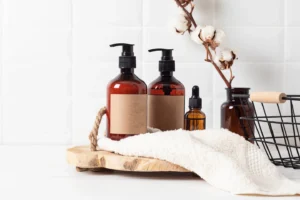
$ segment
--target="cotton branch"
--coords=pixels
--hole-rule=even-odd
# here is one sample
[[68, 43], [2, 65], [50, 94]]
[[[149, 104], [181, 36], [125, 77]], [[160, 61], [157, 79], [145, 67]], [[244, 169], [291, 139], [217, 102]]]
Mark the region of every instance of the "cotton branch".
[[207, 52], [209, 59], [206, 59], [206, 61], [212, 63], [215, 68], [225, 83], [228, 88], [231, 88], [231, 83], [229, 82], [228, 81], [220, 69], [217, 65], [213, 60], [213, 58], [209, 48], [208, 44], [203, 44]]
[[185, 13], [188, 18], [194, 27], [197, 27], [197, 25], [192, 15], [192, 13], [194, 9], [194, 6], [191, 1], [190, 3], [191, 7], [191, 11], [190, 12], [185, 9], [187, 8], [184, 8], [188, 5], [186, 4], [187, 5], [180, 3], [180, 2], [179, 0], [175, 0], [176, 3], [179, 7], [183, 8], [182, 9]]
[[[206, 56], [205, 61], [212, 63], [215, 68], [225, 83], [228, 88], [232, 88], [231, 87], [232, 82], [235, 77], [233, 76], [231, 67], [233, 64], [233, 62], [236, 58], [236, 56], [231, 50], [229, 55], [228, 50], [224, 52], [224, 59], [216, 61], [219, 63], [216, 63], [212, 55], [211, 50], [215, 51], [218, 46], [220, 45], [221, 39], [225, 35], [223, 31], [219, 30], [215, 30], [212, 26], [207, 26], [206, 33], [206, 37], [201, 37], [202, 31], [201, 27], [197, 27], [197, 24], [192, 14], [194, 9], [193, 0], [174, 0], [178, 6], [182, 9], [185, 17], [184, 20], [186, 24], [183, 24], [184, 29], [181, 31], [175, 30], [179, 33], [184, 34], [185, 31], [188, 31], [191, 36], [196, 43], [201, 44], [205, 47], [206, 52]], [[220, 69], [230, 69], [230, 76], [228, 80]], [[188, 5], [192, 6], [191, 7], [190, 11], [186, 10]], [[191, 26], [195, 27], [191, 30]], [[196, 35], [192, 32], [196, 32]]]

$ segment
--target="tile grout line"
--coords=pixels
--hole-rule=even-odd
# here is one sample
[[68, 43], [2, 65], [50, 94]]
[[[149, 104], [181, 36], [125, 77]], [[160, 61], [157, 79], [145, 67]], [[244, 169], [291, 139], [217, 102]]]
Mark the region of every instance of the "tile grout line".
[[[285, 63], [290, 64], [300, 64], [300, 60], [298, 61], [277, 61], [279, 62], [273, 61], [240, 61], [240, 59], [238, 63], [242, 65], [266, 65], [283, 64]], [[184, 61], [177, 61], [175, 62], [180, 64], [195, 65], [208, 65], [210, 64], [204, 61], [197, 61], [199, 62], [194, 61], [190, 62]], [[157, 64], [157, 61], [142, 61], [142, 63], [147, 64]], [[114, 61], [104, 61], [99, 63], [107, 63], [112, 64], [116, 62]], [[105, 67], [99, 66], [99, 68], [107, 68]]]
[[[256, 29], [266, 29], [277, 28], [281, 28], [284, 26], [270, 26], [260, 25], [262, 26], [257, 25], [251, 26], [253, 25], [247, 26], [242, 26], [236, 25], [238, 26], [223, 26], [217, 27], [215, 28], [227, 29], [225, 28], [232, 29], [243, 29], [247, 28], [251, 29], [255, 28]], [[167, 27], [162, 25], [154, 26], [148, 26], [147, 24], [146, 28], [153, 29], [163, 29]], [[118, 26], [118, 28], [126, 28], [131, 29], [138, 28], [140, 27], [132, 26]], [[295, 25], [291, 25], [290, 28], [300, 28], [300, 26]], [[213, 26], [215, 26], [216, 22], [216, 20], [213, 20]]]
[[71, 100], [70, 107], [70, 122], [69, 126], [70, 136], [69, 142], [66, 143], [71, 144], [72, 144], [73, 136], [73, 0], [70, 0], [70, 44], [69, 42], [70, 50], [70, 63], [71, 67], [70, 78], [70, 102]]
[[287, 0], [284, 0], [284, 22], [283, 39], [284, 37], [283, 42], [283, 55], [284, 53], [283, 58], [284, 56], [283, 61], [284, 59], [283, 68], [283, 73], [282, 84], [282, 88], [283, 92], [287, 92], [285, 91], [286, 87], [286, 81], [287, 65], [287, 58], [286, 60], [287, 56], [286, 50], [287, 48]]
[[[215, 108], [216, 110], [215, 105], [216, 107], [215, 102], [216, 102], [215, 99], [216, 94], [215, 83], [216, 79], [215, 75], [216, 71], [217, 70], [213, 69], [215, 71], [212, 74], [212, 111], [211, 115], [212, 115], [211, 117], [213, 121], [214, 122], [210, 125], [213, 126], [210, 128], [217, 128], [215, 123], [214, 123], [217, 119], [216, 120], [217, 116], [215, 114]], [[215, 28], [216, 20], [216, 16], [215, 18], [216, 14], [215, 15], [216, 7], [216, 0], [213, 0], [213, 25]], [[211, 67], [213, 67], [212, 65]]]
[[141, 55], [141, 61], [142, 61], [141, 63], [142, 67], [141, 65], [142, 69], [142, 80], [144, 80], [145, 79], [144, 74], [144, 59], [143, 50], [144, 44], [143, 46], [144, 34], [143, 36], [144, 32], [144, 26], [143, 28], [144, 22], [143, 24], [144, 18], [144, 12], [143, 8], [144, 4], [144, 0], [142, 0], [141, 3], [141, 22], [140, 20], [141, 26], [141, 52], [142, 50]]
[[0, 39], [1, 43], [0, 52], [0, 86], [0, 96], [1, 100], [0, 105], [0, 121], [1, 125], [0, 132], [0, 145], [2, 145], [4, 144], [3, 139], [4, 138], [3, 135], [3, 52], [3, 45], [2, 47], [3, 41], [3, 21], [4, 11], [3, 0], [0, 0], [0, 9], [1, 13], [0, 18], [1, 22], [0, 33]]
[[216, 22], [216, 16], [215, 18], [216, 14], [216, 0], [213, 0], [213, 16], [212, 14], [213, 18], [213, 25], [215, 28]]

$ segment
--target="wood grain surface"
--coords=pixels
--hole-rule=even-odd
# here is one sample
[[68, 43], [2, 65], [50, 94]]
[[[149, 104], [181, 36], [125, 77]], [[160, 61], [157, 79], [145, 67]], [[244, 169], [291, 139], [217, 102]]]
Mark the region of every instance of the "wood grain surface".
[[115, 170], [126, 171], [149, 172], [189, 172], [189, 171], [177, 165], [170, 163], [169, 162], [151, 158], [140, 157], [124, 156], [117, 154], [105, 151], [90, 151], [89, 146], [77, 146], [67, 150], [67, 160], [69, 164], [76, 166], [77, 171], [85, 171], [87, 170], [96, 171], [102, 168]]

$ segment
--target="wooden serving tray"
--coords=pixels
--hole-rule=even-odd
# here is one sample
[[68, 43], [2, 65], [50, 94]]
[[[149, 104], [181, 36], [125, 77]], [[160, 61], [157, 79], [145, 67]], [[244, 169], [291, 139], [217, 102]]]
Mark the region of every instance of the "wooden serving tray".
[[157, 159], [141, 157], [124, 156], [110, 152], [104, 151], [91, 151], [89, 146], [77, 146], [67, 150], [67, 160], [69, 164], [76, 166], [77, 171], [87, 171], [85, 170], [97, 171], [100, 169], [107, 169], [125, 171], [148, 172], [190, 172], [187, 170], [179, 166], [166, 161], [164, 161]]
[[89, 135], [90, 145], [88, 146], [79, 146], [67, 149], [67, 162], [72, 165], [76, 167], [77, 171], [85, 171], [89, 170], [92, 171], [101, 171], [104, 169], [124, 171], [147, 172], [191, 172], [180, 166], [164, 161], [158, 159], [150, 158], [129, 156], [125, 156], [105, 151], [98, 151], [97, 148], [98, 146], [97, 141], [98, 131], [101, 121], [102, 117], [106, 114], [106, 107], [102, 107], [99, 111], [96, 117], [93, 128]]

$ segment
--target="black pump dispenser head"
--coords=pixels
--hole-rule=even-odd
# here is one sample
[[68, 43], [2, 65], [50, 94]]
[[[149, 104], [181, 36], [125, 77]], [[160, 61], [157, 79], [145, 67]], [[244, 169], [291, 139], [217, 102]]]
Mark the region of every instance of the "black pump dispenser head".
[[162, 51], [162, 56], [160, 61], [159, 62], [159, 71], [162, 72], [171, 72], [175, 71], [175, 61], [173, 59], [172, 53], [173, 49], [166, 49], [159, 48], [155, 49], [151, 49], [147, 51], [151, 52], [158, 51]]
[[111, 44], [110, 47], [122, 46], [122, 53], [120, 57], [119, 58], [119, 68], [136, 68], [136, 57], [134, 56], [133, 47], [134, 46], [133, 44], [121, 43], [114, 43], [116, 44]]
[[189, 107], [190, 109], [194, 108], [198, 108], [201, 109], [202, 107], [202, 100], [199, 96], [199, 87], [195, 85], [194, 87], [193, 85], [192, 92], [192, 96], [193, 97], [189, 98]]

